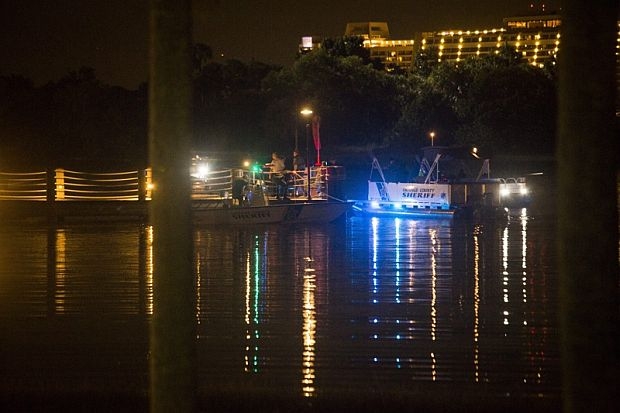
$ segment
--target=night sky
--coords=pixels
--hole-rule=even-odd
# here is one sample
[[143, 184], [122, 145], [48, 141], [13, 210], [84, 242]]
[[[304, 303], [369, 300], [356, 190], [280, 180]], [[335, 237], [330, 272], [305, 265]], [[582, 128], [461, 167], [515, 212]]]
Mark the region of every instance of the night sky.
[[[218, 60], [235, 58], [247, 62], [253, 58], [261, 62], [288, 65], [293, 61], [301, 36], [318, 35], [335, 37], [343, 35], [347, 22], [366, 21], [387, 21], [393, 39], [412, 38], [414, 32], [432, 30], [455, 29], [501, 28], [503, 17], [527, 11], [531, 2], [520, 0], [437, 0], [427, 1], [315, 0], [304, 3], [287, 0], [194, 0], [194, 41], [211, 46]], [[133, 89], [147, 79], [148, 49], [148, 0], [5, 0], [0, 7], [0, 75], [19, 74], [32, 79], [38, 85], [57, 79], [82, 66], [94, 67], [99, 79], [106, 83]], [[559, 10], [559, 0], [545, 2], [548, 10]]]

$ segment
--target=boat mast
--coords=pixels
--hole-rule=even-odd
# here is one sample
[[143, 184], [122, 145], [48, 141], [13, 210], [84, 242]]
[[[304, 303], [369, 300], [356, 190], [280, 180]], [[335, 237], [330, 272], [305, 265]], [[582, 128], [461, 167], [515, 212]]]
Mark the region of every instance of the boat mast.
[[[424, 183], [426, 184], [431, 183], [435, 183], [438, 181], [439, 167], [438, 165], [441, 154], [437, 153], [433, 163], [430, 168], [425, 179]], [[436, 171], [436, 178], [433, 182], [432, 178], [432, 174], [435, 169]]]

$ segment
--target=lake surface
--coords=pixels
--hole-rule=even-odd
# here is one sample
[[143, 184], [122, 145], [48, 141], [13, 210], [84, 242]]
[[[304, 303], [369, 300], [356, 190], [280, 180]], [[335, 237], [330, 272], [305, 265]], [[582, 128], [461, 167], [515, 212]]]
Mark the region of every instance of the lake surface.
[[[323, 397], [361, 399], [369, 395], [437, 400], [459, 398], [475, 405], [478, 399], [512, 401], [543, 400], [555, 409], [559, 405], [560, 381], [557, 310], [557, 280], [554, 219], [547, 216], [529, 216], [526, 211], [517, 211], [506, 220], [476, 223], [445, 220], [371, 219], [352, 217], [342, 224], [291, 227], [197, 228], [195, 232], [196, 311], [199, 391], [207, 399], [212, 396], [222, 399], [269, 394], [277, 401], [280, 396], [312, 401]], [[143, 397], [148, 390], [148, 331], [152, 310], [152, 226], [127, 223], [74, 224], [52, 228], [34, 225], [0, 226], [0, 390], [5, 404], [22, 403], [29, 398], [89, 394]]]

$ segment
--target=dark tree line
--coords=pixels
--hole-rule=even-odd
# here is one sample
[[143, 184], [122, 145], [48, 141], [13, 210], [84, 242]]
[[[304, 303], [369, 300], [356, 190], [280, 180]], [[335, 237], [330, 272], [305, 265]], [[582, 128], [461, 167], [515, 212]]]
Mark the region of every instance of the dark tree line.
[[[464, 61], [457, 64], [438, 63], [433, 49], [417, 54], [412, 72], [385, 71], [381, 64], [372, 60], [359, 38], [326, 39], [323, 48], [300, 56], [291, 67], [282, 68], [254, 61], [248, 63], [232, 60], [222, 63], [213, 61], [210, 47], [198, 44], [194, 49], [194, 146], [197, 150], [238, 151], [268, 155], [272, 150], [291, 151], [297, 137], [303, 139], [304, 121], [299, 114], [300, 107], [308, 105], [320, 116], [323, 151], [337, 152], [354, 148], [384, 147], [399, 153], [412, 153], [430, 144], [429, 131], [435, 131], [435, 145], [473, 144], [488, 153], [549, 154], [553, 151], [556, 113], [556, 81], [553, 69], [535, 67], [525, 63], [508, 47], [498, 54]], [[28, 79], [15, 75], [0, 77], [0, 162], [21, 166], [140, 167], [147, 163], [147, 85], [132, 91], [100, 83], [93, 69], [83, 68], [68, 74], [59, 80], [36, 88]]]
[[109, 167], [139, 167], [146, 164], [146, 90], [143, 86], [134, 92], [122, 88], [105, 85], [96, 79], [94, 71], [86, 67], [65, 76], [59, 80], [40, 87], [34, 87], [31, 81], [19, 76], [0, 77], [0, 161], [14, 168], [76, 167], [96, 170]]
[[557, 107], [555, 67], [538, 68], [521, 61], [519, 56], [506, 46], [499, 54], [469, 59], [457, 64], [436, 64], [436, 53], [431, 50], [417, 56], [414, 70], [407, 79], [412, 88], [408, 102], [391, 136], [393, 144], [399, 144], [408, 149], [428, 145], [428, 131], [435, 131], [438, 145], [459, 144], [477, 146], [487, 153], [538, 154], [547, 155], [553, 153]]

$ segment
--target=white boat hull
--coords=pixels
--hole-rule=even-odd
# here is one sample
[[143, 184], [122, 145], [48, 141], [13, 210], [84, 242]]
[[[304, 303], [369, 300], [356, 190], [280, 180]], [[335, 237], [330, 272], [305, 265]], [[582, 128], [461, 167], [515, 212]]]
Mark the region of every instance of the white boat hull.
[[374, 215], [403, 216], [419, 218], [450, 218], [454, 216], [457, 210], [451, 206], [451, 186], [447, 184], [401, 183], [368, 181], [368, 199], [363, 201], [355, 201], [354, 210], [359, 213]]
[[261, 206], [254, 206], [230, 207], [195, 204], [193, 211], [194, 220], [198, 223], [212, 225], [242, 225], [275, 224], [316, 223], [327, 223], [332, 222], [345, 215], [351, 207], [351, 203], [318, 201], [316, 202], [299, 202], [276, 204]]
[[449, 184], [442, 184], [406, 183], [378, 182], [368, 181], [368, 201], [374, 201], [380, 203], [386, 202], [400, 204], [408, 208], [429, 209], [441, 209], [446, 210], [450, 209], [451, 199], [451, 192]]

